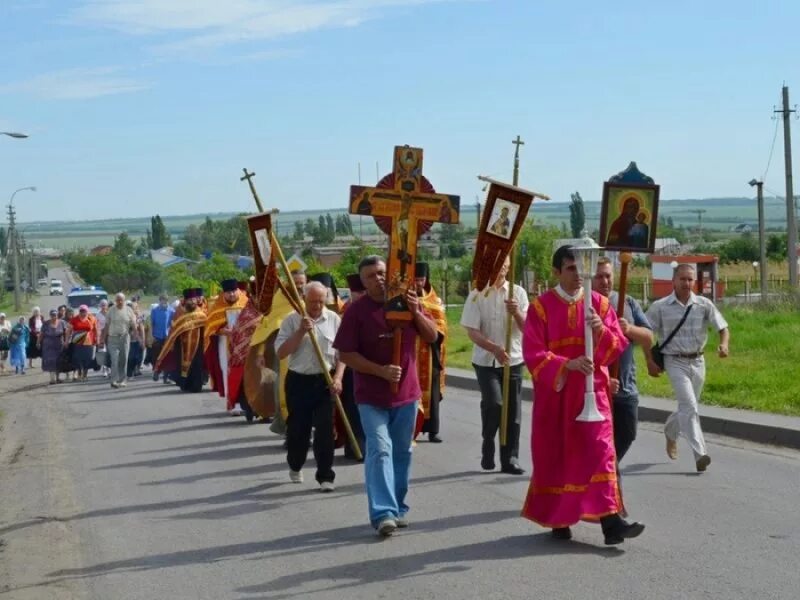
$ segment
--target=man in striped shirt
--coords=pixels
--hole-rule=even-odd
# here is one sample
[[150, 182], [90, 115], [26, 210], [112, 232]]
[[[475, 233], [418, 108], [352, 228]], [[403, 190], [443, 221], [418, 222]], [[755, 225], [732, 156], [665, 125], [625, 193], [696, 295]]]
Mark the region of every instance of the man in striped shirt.
[[[700, 424], [698, 405], [705, 378], [706, 369], [703, 355], [708, 336], [708, 329], [712, 327], [719, 332], [718, 356], [725, 359], [729, 353], [729, 335], [728, 324], [712, 301], [693, 292], [696, 281], [695, 267], [688, 264], [682, 264], [675, 268], [673, 276], [673, 293], [666, 297], [653, 303], [646, 314], [661, 345], [678, 326], [688, 309], [686, 320], [668, 344], [661, 346], [665, 368], [676, 397], [678, 408], [668, 418], [665, 425], [666, 449], [668, 456], [673, 460], [677, 459], [677, 437], [682, 434], [691, 445], [698, 473], [705, 471], [711, 461], [709, 457]], [[648, 360], [648, 372], [657, 377], [662, 371], [652, 360]]]

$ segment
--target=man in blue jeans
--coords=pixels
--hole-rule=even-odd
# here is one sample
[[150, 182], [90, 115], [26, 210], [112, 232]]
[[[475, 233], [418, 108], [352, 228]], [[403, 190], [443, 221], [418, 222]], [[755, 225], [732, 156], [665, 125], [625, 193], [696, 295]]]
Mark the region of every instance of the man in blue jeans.
[[[437, 338], [435, 324], [423, 311], [413, 287], [406, 293], [405, 300], [412, 318], [402, 329], [401, 359], [399, 365], [392, 364], [394, 330], [386, 321], [384, 308], [387, 298], [386, 265], [380, 256], [368, 256], [359, 263], [359, 273], [367, 294], [353, 303], [344, 314], [334, 345], [339, 352], [340, 360], [354, 370], [355, 398], [366, 440], [365, 477], [370, 522], [382, 537], [389, 537], [397, 528], [408, 527], [406, 497], [409, 485], [412, 441], [421, 391], [416, 370], [416, 347], [417, 335], [426, 343], [433, 343]], [[397, 393], [390, 390], [393, 383], [398, 385]]]

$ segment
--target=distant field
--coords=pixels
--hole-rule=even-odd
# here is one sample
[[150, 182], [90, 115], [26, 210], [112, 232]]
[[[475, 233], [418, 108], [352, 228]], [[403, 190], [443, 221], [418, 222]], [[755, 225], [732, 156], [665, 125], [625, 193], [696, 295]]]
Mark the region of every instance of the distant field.
[[[135, 239], [144, 237], [150, 225], [150, 216], [140, 218], [93, 221], [58, 221], [25, 223], [21, 224], [27, 238], [44, 246], [64, 249], [87, 248], [112, 242], [114, 237], [123, 231]], [[746, 223], [757, 227], [756, 202], [748, 198], [725, 198], [704, 200], [666, 200], [661, 202], [660, 215], [672, 218], [676, 226], [696, 227], [698, 223], [697, 214], [689, 212], [699, 207], [707, 211], [703, 215], [703, 229], [726, 232], [739, 223]], [[536, 219], [558, 227], [569, 222], [569, 204], [564, 202], [536, 202], [529, 213]], [[228, 219], [237, 213], [220, 213], [161, 217], [169, 232], [177, 240], [189, 225], [199, 225], [208, 217], [214, 220]], [[286, 235], [293, 232], [295, 222], [310, 219], [316, 222], [320, 216], [330, 212], [332, 216], [343, 213], [344, 209], [292, 211], [281, 212], [276, 219], [279, 234]], [[786, 218], [785, 205], [782, 201], [771, 198], [765, 200], [766, 229], [785, 229]], [[371, 218], [351, 216], [354, 233], [372, 234], [378, 231]], [[589, 230], [599, 226], [600, 202], [586, 202], [584, 206]], [[467, 205], [462, 208], [461, 222], [473, 228], [476, 222], [475, 205]]]

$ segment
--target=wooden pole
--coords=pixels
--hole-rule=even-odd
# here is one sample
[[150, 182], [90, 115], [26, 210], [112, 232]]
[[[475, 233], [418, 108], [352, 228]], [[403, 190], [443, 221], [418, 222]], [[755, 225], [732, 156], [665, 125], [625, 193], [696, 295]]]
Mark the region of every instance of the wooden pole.
[[[302, 318], [307, 318], [305, 306], [298, 292], [291, 279], [291, 272], [287, 264], [280, 245], [274, 232], [270, 232], [272, 244], [274, 244], [275, 252], [289, 282], [287, 289], [292, 296]], [[361, 460], [363, 457], [356, 439], [339, 396], [331, 391], [337, 409], [344, 425], [351, 446], [357, 459]], [[331, 388], [333, 383], [332, 378], [326, 366], [325, 361], [314, 330], [312, 328], [308, 333], [318, 362], [322, 370], [326, 380], [327, 385]]]
[[[627, 286], [628, 268], [632, 258], [632, 254], [628, 252], [621, 252], [619, 257], [621, 262], [620, 275], [618, 289], [618, 302], [615, 308], [619, 318], [623, 318], [626, 296]], [[619, 378], [620, 363], [617, 360], [612, 366], [610, 372], [610, 377], [617, 379]]]
[[[511, 368], [510, 363], [503, 365], [502, 399], [500, 433], [500, 446], [507, 446], [507, 434], [509, 414], [509, 397]], [[509, 284], [507, 300], [512, 302], [514, 298], [514, 292], [515, 270], [516, 265], [515, 256], [515, 247], [512, 245], [509, 253], [510, 261], [507, 277]], [[514, 166], [513, 175], [513, 186], [519, 186], [519, 149], [524, 143], [519, 135], [512, 142], [515, 146]], [[506, 322], [505, 353], [510, 356], [511, 346], [512, 331], [514, 323], [513, 318], [510, 314], [507, 314]]]
[[[292, 280], [291, 273], [276, 235], [272, 229], [270, 235], [271, 241], [274, 246], [277, 257], [286, 275], [288, 282], [287, 289], [299, 311], [302, 318], [307, 316], [304, 304]], [[363, 457], [338, 394], [331, 392], [337, 409], [344, 425], [351, 446], [357, 459], [361, 461]], [[316, 357], [325, 377], [327, 385], [331, 388], [333, 383], [317, 339], [313, 329], [308, 332]], [[264, 212], [263, 206], [259, 198], [252, 179], [256, 173], [249, 173], [245, 167], [241, 181], [247, 181], [259, 212]], [[274, 209], [273, 214], [279, 212]]]

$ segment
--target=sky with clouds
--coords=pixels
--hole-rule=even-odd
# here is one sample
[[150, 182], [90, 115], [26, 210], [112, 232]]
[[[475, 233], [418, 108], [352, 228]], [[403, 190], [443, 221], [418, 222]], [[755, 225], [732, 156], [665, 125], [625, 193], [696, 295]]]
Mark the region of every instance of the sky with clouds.
[[[4, 67], [0, 85], [0, 131], [23, 131], [31, 136], [23, 141], [0, 135], [0, 196], [32, 184], [39, 190], [16, 195], [20, 219], [80, 219], [253, 210], [249, 192], [239, 178], [243, 167], [256, 171], [260, 195], [267, 205], [287, 210], [345, 208], [350, 183], [372, 183], [389, 169], [393, 145], [408, 144], [425, 148], [425, 173], [439, 191], [458, 194], [469, 204], [481, 193], [477, 173], [510, 180], [514, 137], [522, 135], [521, 185], [566, 201], [575, 189], [587, 200], [599, 200], [604, 180], [634, 160], [661, 184], [664, 199], [751, 195], [746, 181], [764, 174], [776, 126], [772, 112], [784, 80], [800, 99], [800, 45], [795, 27], [800, 20], [800, 2], [780, 1], [569, 2], [561, 3], [519, 0], [0, 0], [1, 45]], [[782, 191], [782, 138], [779, 134], [766, 186]]]

